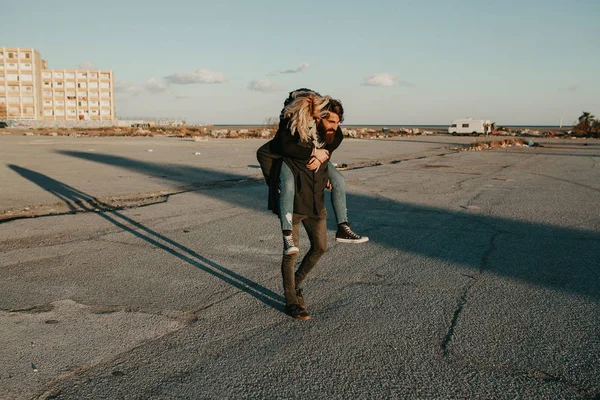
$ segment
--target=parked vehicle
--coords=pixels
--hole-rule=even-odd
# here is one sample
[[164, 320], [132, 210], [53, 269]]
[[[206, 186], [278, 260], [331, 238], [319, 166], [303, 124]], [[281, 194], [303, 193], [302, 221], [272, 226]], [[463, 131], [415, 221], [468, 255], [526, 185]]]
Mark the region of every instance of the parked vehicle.
[[4, 121], [0, 121], [0, 128], [7, 128], [8, 126], [8, 124]]
[[459, 119], [455, 119], [452, 123], [448, 128], [448, 133], [455, 135], [467, 135], [488, 134], [491, 132], [491, 128], [492, 124], [489, 120], [466, 118], [461, 118]]

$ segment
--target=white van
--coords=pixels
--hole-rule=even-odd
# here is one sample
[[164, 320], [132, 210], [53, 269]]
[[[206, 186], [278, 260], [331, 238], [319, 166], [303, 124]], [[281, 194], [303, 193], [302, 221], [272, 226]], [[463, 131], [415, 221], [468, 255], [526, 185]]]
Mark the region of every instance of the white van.
[[476, 119], [468, 118], [461, 118], [459, 119], [455, 119], [452, 123], [448, 128], [448, 133], [455, 135], [474, 134], [487, 134], [491, 133], [491, 124], [489, 120]]

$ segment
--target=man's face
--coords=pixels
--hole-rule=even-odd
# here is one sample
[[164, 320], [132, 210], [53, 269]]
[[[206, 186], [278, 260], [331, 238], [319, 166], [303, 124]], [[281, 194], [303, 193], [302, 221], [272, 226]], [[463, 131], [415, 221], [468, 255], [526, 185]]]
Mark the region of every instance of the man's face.
[[339, 115], [333, 112], [329, 112], [329, 116], [321, 119], [317, 117], [317, 129], [321, 135], [331, 135], [335, 133], [339, 125], [340, 121]]

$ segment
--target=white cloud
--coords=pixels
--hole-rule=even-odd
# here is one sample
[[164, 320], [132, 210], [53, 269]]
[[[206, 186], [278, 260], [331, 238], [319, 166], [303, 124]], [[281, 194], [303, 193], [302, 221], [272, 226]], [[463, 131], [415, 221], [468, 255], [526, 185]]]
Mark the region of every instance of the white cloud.
[[144, 86], [145, 89], [149, 92], [154, 94], [163, 93], [167, 91], [167, 86], [165, 83], [154, 78], [150, 78]]
[[273, 76], [281, 74], [292, 74], [302, 72], [309, 68], [309, 64], [305, 63], [303, 63], [298, 67], [293, 69], [289, 69], [281, 71], [271, 72], [273, 73], [268, 74], [268, 76]]
[[121, 81], [117, 80], [114, 85], [114, 91], [117, 93], [129, 94], [130, 95], [136, 96], [142, 93], [143, 89], [133, 83], [125, 81]]
[[299, 67], [293, 69], [289, 69], [279, 72], [282, 74], [289, 74], [302, 72], [309, 68], [309, 64], [305, 63], [304, 63], [299, 66]]
[[189, 72], [177, 73], [169, 75], [164, 78], [167, 83], [174, 84], [179, 84], [183, 85], [188, 84], [210, 84], [223, 83], [227, 81], [227, 78], [225, 74], [219, 72], [215, 72], [205, 69], [197, 69]]
[[91, 61], [84, 61], [77, 66], [76, 69], [83, 70], [91, 70], [96, 69], [92, 63]]
[[264, 92], [272, 92], [281, 90], [282, 86], [278, 84], [273, 82], [267, 78], [259, 79], [251, 81], [248, 85], [248, 89], [250, 90]]
[[372, 74], [366, 77], [363, 82], [363, 85], [370, 86], [375, 86], [390, 87], [396, 85], [396, 84], [404, 86], [409, 86], [411, 87], [416, 85], [410, 82], [399, 80], [395, 75], [388, 73], [375, 73], [377, 74]]

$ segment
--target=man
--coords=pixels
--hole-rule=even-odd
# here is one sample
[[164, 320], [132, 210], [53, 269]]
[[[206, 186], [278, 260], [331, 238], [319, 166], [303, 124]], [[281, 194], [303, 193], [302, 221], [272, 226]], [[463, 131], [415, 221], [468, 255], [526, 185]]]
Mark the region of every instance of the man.
[[[294, 318], [301, 320], [310, 320], [302, 292], [302, 283], [326, 250], [326, 219], [327, 213], [325, 208], [324, 191], [328, 185], [329, 179], [328, 164], [327, 160], [330, 153], [324, 149], [325, 143], [332, 143], [339, 124], [343, 117], [343, 108], [340, 102], [327, 96], [321, 97], [314, 93], [295, 99], [284, 108], [282, 123], [272, 144], [282, 158], [274, 161], [272, 169], [289, 170], [294, 184], [295, 194], [293, 202], [293, 213], [291, 217], [292, 246], [299, 247], [299, 226], [302, 222], [310, 242], [311, 247], [303, 259], [297, 271], [294, 271], [298, 251], [283, 254], [281, 266], [287, 313]], [[278, 184], [271, 180], [271, 192], [277, 193]]]
[[[263, 174], [268, 185], [272, 188], [271, 181], [278, 181], [277, 193], [271, 193], [270, 201], [273, 202], [276, 194], [278, 198], [277, 208], [279, 213], [284, 245], [284, 254], [290, 254], [299, 252], [297, 247], [293, 245], [293, 241], [291, 236], [292, 226], [291, 217], [295, 193], [293, 177], [290, 171], [285, 168], [280, 170], [271, 168], [274, 160], [280, 157], [282, 151], [279, 138], [276, 136], [273, 140], [261, 146], [257, 152], [257, 158], [261, 166]], [[329, 180], [328, 188], [332, 191], [331, 200], [338, 227], [336, 234], [336, 241], [344, 243], [364, 243], [370, 238], [361, 236], [353, 232], [348, 221], [346, 203], [345, 181], [343, 175], [328, 161], [332, 153], [344, 139], [339, 124], [340, 120], [335, 127], [329, 126], [327, 138], [322, 148], [318, 148], [313, 155], [322, 163], [328, 162]], [[317, 93], [308, 89], [299, 89], [290, 93], [284, 104], [284, 108], [281, 113], [278, 133], [287, 128], [288, 120], [283, 117], [287, 106], [295, 100], [310, 95], [321, 96]], [[316, 168], [316, 161], [307, 167], [312, 170]], [[270, 208], [275, 210], [274, 206]]]

